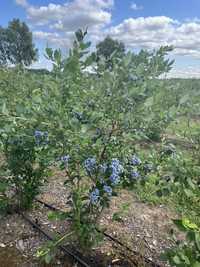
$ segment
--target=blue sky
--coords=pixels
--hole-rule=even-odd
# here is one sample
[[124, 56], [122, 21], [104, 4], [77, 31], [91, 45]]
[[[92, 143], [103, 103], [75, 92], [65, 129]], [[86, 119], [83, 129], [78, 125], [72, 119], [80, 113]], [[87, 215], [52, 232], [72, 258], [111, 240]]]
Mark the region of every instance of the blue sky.
[[124, 0], [39, 0], [7, 0], [0, 3], [1, 16], [0, 17], [0, 25], [6, 26], [9, 20], [15, 18], [19, 18], [28, 24], [33, 33], [34, 41], [40, 52], [40, 60], [33, 67], [50, 67], [49, 63], [44, 60], [43, 53], [44, 49], [47, 44], [53, 47], [61, 47], [65, 52], [71, 46], [73, 39], [73, 33], [77, 28], [89, 26], [89, 37], [95, 44], [103, 39], [107, 35], [120, 40], [124, 42], [127, 48], [137, 52], [140, 48], [151, 49], [155, 49], [162, 45], [173, 45], [175, 49], [170, 57], [175, 58], [176, 62], [171, 75], [187, 77], [200, 77], [200, 0]]

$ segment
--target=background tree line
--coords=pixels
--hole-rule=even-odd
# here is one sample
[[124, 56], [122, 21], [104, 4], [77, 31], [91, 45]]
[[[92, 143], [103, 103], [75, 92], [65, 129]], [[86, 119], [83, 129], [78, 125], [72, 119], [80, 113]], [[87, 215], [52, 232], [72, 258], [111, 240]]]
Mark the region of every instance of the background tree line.
[[[102, 41], [96, 45], [96, 50], [91, 56], [93, 61], [99, 66], [102, 59], [106, 62], [106, 68], [112, 70], [114, 65], [119, 59], [124, 57], [128, 53], [130, 53], [130, 57], [132, 62], [137, 66], [140, 65], [147, 67], [142, 70], [146, 69], [147, 73], [156, 73], [156, 76], [160, 75], [161, 73], [168, 72], [171, 68], [173, 61], [166, 60], [165, 57], [172, 49], [172, 47], [165, 46], [156, 51], [150, 52], [145, 50], [141, 50], [138, 54], [131, 52], [126, 52], [125, 46], [123, 42], [113, 39], [108, 36]], [[2, 66], [17, 65], [30, 66], [33, 62], [38, 60], [38, 50], [33, 42], [33, 38], [32, 33], [26, 23], [22, 22], [18, 19], [14, 19], [8, 23], [8, 27], [4, 28], [0, 26], [0, 65]], [[159, 62], [154, 62], [155, 54], [158, 56]], [[141, 78], [145, 73], [140, 73]], [[80, 29], [77, 33], [81, 33]]]
[[7, 28], [0, 27], [0, 65], [15, 65], [20, 64], [25, 66], [29, 66], [33, 62], [37, 60], [38, 58], [38, 51], [35, 47], [33, 40], [32, 33], [29, 29], [26, 23], [22, 22], [18, 19], [12, 19], [14, 20], [10, 21]]

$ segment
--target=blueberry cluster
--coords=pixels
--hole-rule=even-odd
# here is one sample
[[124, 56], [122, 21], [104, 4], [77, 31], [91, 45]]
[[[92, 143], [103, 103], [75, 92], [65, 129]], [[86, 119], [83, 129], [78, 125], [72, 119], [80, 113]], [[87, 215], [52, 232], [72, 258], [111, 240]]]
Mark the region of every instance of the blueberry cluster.
[[84, 163], [85, 168], [87, 172], [91, 173], [95, 170], [99, 169], [100, 174], [105, 174], [103, 175], [107, 176], [106, 173], [109, 174], [109, 180], [106, 182], [103, 177], [98, 178], [99, 181], [101, 185], [100, 186], [101, 189], [95, 187], [90, 194], [90, 201], [93, 205], [97, 204], [100, 199], [100, 197], [104, 195], [105, 194], [110, 197], [112, 196], [113, 192], [113, 186], [117, 185], [120, 181], [120, 176], [124, 170], [122, 165], [118, 159], [114, 158], [112, 159], [110, 164], [102, 163], [98, 168], [95, 158], [88, 158]]
[[87, 172], [90, 173], [94, 172], [94, 171], [96, 168], [96, 159], [94, 158], [89, 158], [85, 160], [84, 165]]
[[96, 188], [91, 192], [90, 197], [90, 202], [93, 204], [97, 204], [98, 201], [100, 197], [100, 193], [98, 188]]
[[140, 175], [138, 171], [134, 169], [134, 170], [131, 171], [131, 177], [132, 179], [136, 179], [140, 177]]
[[110, 186], [104, 185], [103, 188], [106, 193], [110, 196], [112, 196], [112, 188]]
[[[90, 201], [93, 205], [97, 204], [100, 198], [100, 192], [98, 188], [94, 188], [92, 192], [90, 194]], [[103, 187], [103, 191], [109, 196], [111, 197], [112, 195], [112, 187], [107, 185], [104, 185]]]
[[118, 159], [112, 159], [110, 167], [112, 172], [111, 176], [110, 177], [110, 178], [112, 185], [117, 185], [120, 181], [120, 175], [123, 171], [123, 167]]
[[131, 159], [131, 161], [132, 165], [137, 166], [141, 164], [143, 162], [139, 159], [141, 158], [139, 158], [135, 155], [133, 155]]
[[48, 133], [47, 131], [43, 132], [44, 131], [35, 130], [34, 135], [36, 142], [37, 145], [47, 144], [48, 140]]
[[70, 157], [69, 155], [65, 155], [60, 157], [60, 161], [65, 164], [68, 164]]

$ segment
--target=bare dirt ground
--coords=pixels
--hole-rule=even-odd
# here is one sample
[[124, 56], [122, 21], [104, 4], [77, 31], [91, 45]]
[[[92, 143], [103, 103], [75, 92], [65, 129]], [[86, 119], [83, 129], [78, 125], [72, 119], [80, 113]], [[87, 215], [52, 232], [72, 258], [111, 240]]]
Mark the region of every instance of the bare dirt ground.
[[[171, 219], [177, 216], [165, 206], [154, 206], [138, 201], [133, 193], [123, 190], [119, 195], [113, 199], [110, 209], [105, 211], [104, 215], [100, 222], [102, 226], [109, 234], [123, 242], [127, 246], [137, 251], [151, 260], [160, 264], [160, 266], [168, 266], [159, 260], [160, 253], [167, 248], [174, 245], [170, 238], [170, 232], [173, 227]], [[71, 266], [61, 253], [52, 264], [46, 265], [40, 262], [35, 255], [38, 248], [46, 242], [45, 238], [40, 234], [18, 214], [14, 214], [0, 219], [0, 267], [19, 267], [66, 266]], [[52, 205], [61, 209], [66, 209], [67, 190], [63, 186], [64, 177], [59, 172], [51, 178], [49, 183], [44, 187], [42, 193], [38, 198]], [[26, 213], [43, 228], [48, 229], [49, 232], [65, 232], [69, 227], [68, 222], [48, 221], [48, 209], [40, 204], [36, 203], [31, 211]], [[105, 240], [99, 247], [94, 248], [93, 252], [111, 258], [113, 262], [117, 262], [121, 256], [128, 257], [132, 257], [126, 250], [116, 246], [112, 242]], [[117, 212], [120, 215], [117, 222], [113, 220], [113, 214]], [[120, 211], [123, 204], [128, 206], [125, 212]], [[106, 262], [106, 265], [100, 265], [105, 267], [109, 266]], [[143, 266], [142, 260], [139, 267]], [[127, 265], [119, 265], [125, 267]]]

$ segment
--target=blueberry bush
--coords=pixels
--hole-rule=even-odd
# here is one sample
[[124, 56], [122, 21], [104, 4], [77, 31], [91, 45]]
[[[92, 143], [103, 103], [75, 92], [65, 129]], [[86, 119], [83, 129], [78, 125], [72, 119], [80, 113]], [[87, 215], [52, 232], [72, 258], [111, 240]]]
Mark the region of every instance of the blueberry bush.
[[167, 250], [162, 256], [163, 259], [169, 262], [171, 266], [179, 267], [188, 267], [186, 266], [196, 267], [200, 266], [200, 230], [198, 226], [194, 223], [191, 222], [187, 219], [184, 219], [180, 220], [174, 220], [175, 225], [179, 228], [178, 229], [186, 235], [186, 240], [183, 242], [177, 242], [180, 240], [176, 240], [177, 246], [175, 248]]
[[[136, 142], [160, 142], [167, 127], [178, 115], [180, 106], [179, 97], [173, 87], [158, 79], [162, 75], [171, 69], [173, 62], [165, 58], [170, 51], [172, 47], [161, 47], [158, 51], [149, 52], [142, 50], [138, 55], [128, 51], [122, 55], [111, 54], [109, 61], [113, 68], [108, 68], [106, 59], [102, 57], [96, 62], [94, 54], [89, 52], [91, 43], [87, 39], [87, 31], [77, 30], [73, 46], [67, 57], [63, 55], [61, 50], [46, 49], [46, 57], [54, 64], [51, 72], [37, 74], [17, 67], [13, 70], [7, 69], [0, 69], [0, 74], [2, 78], [0, 82], [0, 146], [3, 157], [2, 161], [4, 166], [0, 175], [0, 209], [5, 211], [11, 202], [17, 204], [18, 208], [30, 208], [36, 195], [40, 192], [42, 186], [50, 174], [51, 168], [59, 168], [65, 176], [64, 185], [67, 189], [66, 204], [68, 211], [62, 214], [51, 214], [51, 217], [69, 220], [71, 227], [70, 236], [69, 232], [38, 252], [38, 256], [45, 256], [46, 261], [50, 261], [52, 253], [59, 244], [68, 238], [86, 251], [91, 248], [103, 238], [98, 230], [103, 212], [110, 204], [121, 188], [137, 189], [148, 188], [149, 183], [154, 183], [156, 187], [155, 194], [163, 193], [166, 189], [171, 192], [176, 189], [189, 194], [187, 186], [195, 187], [196, 177], [192, 182], [187, 178], [189, 174], [187, 168], [181, 168], [185, 164], [176, 158], [172, 158], [173, 152], [167, 157], [167, 152], [146, 155], [136, 147]], [[175, 183], [169, 186], [160, 182], [167, 168], [172, 168], [177, 175], [176, 162], [178, 166], [180, 177], [173, 178]]]

